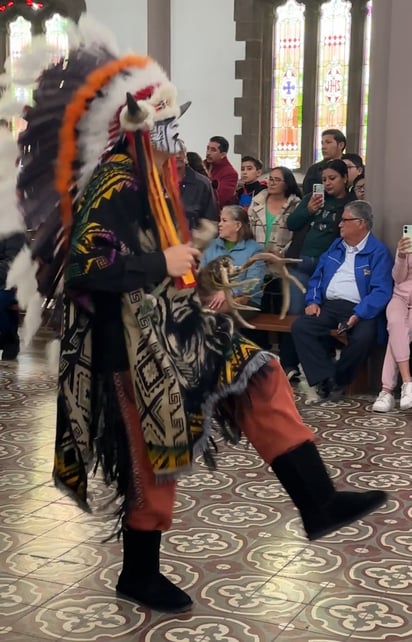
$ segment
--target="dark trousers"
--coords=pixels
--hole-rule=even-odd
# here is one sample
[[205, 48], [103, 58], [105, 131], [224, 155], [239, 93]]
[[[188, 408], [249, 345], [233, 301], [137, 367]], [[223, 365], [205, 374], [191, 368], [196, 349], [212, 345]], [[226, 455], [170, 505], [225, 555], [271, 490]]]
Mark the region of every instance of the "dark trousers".
[[9, 309], [15, 301], [15, 294], [14, 290], [0, 290], [0, 332], [3, 333], [17, 332], [18, 320], [18, 313]]
[[298, 318], [292, 326], [292, 334], [297, 352], [308, 382], [312, 386], [328, 378], [334, 378], [338, 386], [344, 386], [350, 384], [355, 377], [357, 372], [366, 359], [375, 341], [376, 329], [376, 319], [365, 320], [360, 319], [356, 325], [346, 333], [348, 344], [342, 348], [339, 360], [335, 362], [331, 356], [328, 344], [325, 340], [330, 329], [336, 329], [339, 323], [345, 323], [353, 313], [354, 303], [343, 300], [324, 301], [319, 317], [304, 315]]

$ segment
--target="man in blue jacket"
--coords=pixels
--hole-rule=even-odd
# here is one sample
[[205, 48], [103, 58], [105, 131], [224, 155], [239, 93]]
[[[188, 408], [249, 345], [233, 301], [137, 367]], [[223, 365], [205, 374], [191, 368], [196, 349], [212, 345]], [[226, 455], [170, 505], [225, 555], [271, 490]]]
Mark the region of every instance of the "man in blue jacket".
[[[321, 257], [308, 285], [305, 313], [293, 323], [292, 332], [296, 348], [309, 385], [318, 385], [318, 392], [321, 398], [339, 399], [343, 392], [343, 388], [352, 382], [358, 370], [367, 357], [375, 341], [380, 319], [384, 323], [383, 312], [392, 294], [393, 283], [391, 275], [393, 260], [388, 248], [371, 234], [373, 218], [370, 204], [365, 201], [353, 201], [346, 205], [340, 223], [340, 236]], [[330, 329], [336, 328], [346, 334], [348, 344], [343, 347], [339, 360], [335, 362], [330, 352], [329, 343], [326, 339]]]

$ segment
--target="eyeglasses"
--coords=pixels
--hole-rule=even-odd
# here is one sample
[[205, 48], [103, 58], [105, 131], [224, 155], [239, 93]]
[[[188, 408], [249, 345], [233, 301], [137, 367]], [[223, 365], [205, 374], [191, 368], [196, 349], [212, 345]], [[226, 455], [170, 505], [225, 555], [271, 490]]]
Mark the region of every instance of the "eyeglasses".
[[354, 189], [355, 192], [365, 192], [366, 187], [364, 186], [355, 186]]
[[340, 221], [340, 223], [344, 223], [349, 221], [362, 220], [364, 220], [360, 217], [342, 218], [344, 217], [342, 217]]
[[277, 184], [283, 182], [284, 182], [284, 180], [280, 178], [276, 177], [269, 177], [268, 180], [269, 183], [273, 183]]

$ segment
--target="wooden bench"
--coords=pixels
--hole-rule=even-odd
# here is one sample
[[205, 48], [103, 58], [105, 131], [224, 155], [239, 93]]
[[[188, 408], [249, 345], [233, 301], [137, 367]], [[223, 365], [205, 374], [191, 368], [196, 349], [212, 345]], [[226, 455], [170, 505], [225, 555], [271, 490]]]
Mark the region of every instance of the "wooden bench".
[[[260, 313], [247, 321], [256, 327], [254, 329], [277, 333], [291, 332], [291, 327], [297, 316], [290, 315], [282, 319], [278, 315], [267, 313]], [[364, 394], [369, 392], [369, 368], [368, 363], [365, 363], [352, 383], [346, 388], [346, 392], [350, 395], [359, 394]], [[346, 346], [347, 341], [346, 336], [337, 334], [337, 329], [331, 329], [330, 335]]]

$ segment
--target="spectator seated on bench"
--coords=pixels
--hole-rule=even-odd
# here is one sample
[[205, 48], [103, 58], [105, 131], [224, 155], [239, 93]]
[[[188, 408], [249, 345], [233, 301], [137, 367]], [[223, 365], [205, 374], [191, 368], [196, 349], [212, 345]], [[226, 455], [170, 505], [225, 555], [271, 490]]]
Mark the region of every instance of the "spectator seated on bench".
[[[309, 385], [317, 385], [317, 392], [323, 398], [338, 400], [343, 393], [343, 388], [350, 384], [367, 358], [380, 330], [383, 341], [385, 332], [383, 312], [392, 294], [392, 280], [391, 273], [393, 262], [389, 249], [372, 235], [372, 213], [370, 204], [364, 201], [354, 201], [346, 205], [339, 225], [341, 238], [334, 241], [328, 250], [321, 256], [317, 267], [307, 287], [305, 314], [297, 318], [292, 327], [292, 334], [298, 355]], [[325, 338], [332, 328], [346, 328], [347, 343], [342, 349], [340, 358], [336, 363], [331, 356]]]
[[2, 350], [2, 360], [13, 360], [18, 356], [20, 346], [18, 332], [19, 315], [14, 290], [6, 289], [7, 276], [10, 264], [23, 246], [25, 239], [25, 235], [21, 233], [17, 233], [9, 237], [0, 240], [0, 350]]

